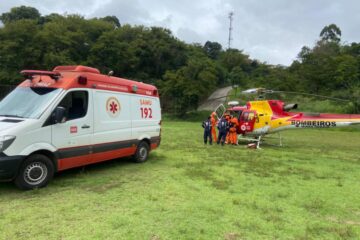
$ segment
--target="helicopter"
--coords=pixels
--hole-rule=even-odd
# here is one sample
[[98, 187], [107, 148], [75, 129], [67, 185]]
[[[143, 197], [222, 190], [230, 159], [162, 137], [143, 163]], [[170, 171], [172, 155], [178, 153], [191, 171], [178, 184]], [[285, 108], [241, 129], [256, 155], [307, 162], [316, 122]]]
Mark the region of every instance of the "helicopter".
[[[291, 110], [296, 110], [299, 105], [295, 103], [287, 104], [280, 100], [265, 100], [265, 95], [271, 93], [289, 93], [304, 94], [304, 93], [289, 92], [269, 90], [264, 88], [255, 88], [242, 91], [243, 94], [258, 94], [257, 98], [253, 101], [248, 101], [245, 105], [241, 106], [238, 101], [229, 101], [227, 109], [222, 103], [216, 108], [215, 112], [219, 119], [223, 117], [226, 114], [234, 116], [237, 118], [239, 123], [237, 127], [238, 140], [246, 140], [252, 142], [254, 142], [248, 146], [259, 149], [264, 137], [270, 134], [278, 133], [280, 142], [278, 146], [282, 146], [282, 140], [280, 132], [285, 130], [294, 129], [307, 129], [311, 128], [324, 129], [349, 126], [354, 125], [360, 125], [360, 114], [335, 114], [319, 113], [291, 112]], [[347, 101], [342, 99], [334, 98], [312, 94], [305, 94], [306, 95], [319, 96], [334, 100]]]

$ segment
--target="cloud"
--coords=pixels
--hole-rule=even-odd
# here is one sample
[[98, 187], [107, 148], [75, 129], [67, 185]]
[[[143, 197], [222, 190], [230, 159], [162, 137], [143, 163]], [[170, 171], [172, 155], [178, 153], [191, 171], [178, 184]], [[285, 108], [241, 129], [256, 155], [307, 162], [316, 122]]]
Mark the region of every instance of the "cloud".
[[169, 28], [179, 38], [189, 43], [193, 42], [204, 43], [208, 40], [220, 42], [225, 49], [227, 45], [229, 21], [228, 13], [234, 10], [233, 35], [232, 47], [241, 49], [252, 57], [273, 64], [280, 64], [289, 65], [296, 57], [302, 46], [313, 46], [317, 39], [322, 28], [326, 25], [333, 23], [337, 24], [343, 32], [342, 40], [346, 42], [360, 41], [360, 34], [358, 30], [360, 2], [356, 0], [347, 0], [343, 1], [333, 0], [305, 0], [299, 1], [277, 0], [270, 1], [234, 0], [185, 0], [181, 1], [153, 0], [66, 0], [59, 1], [47, 0], [38, 1], [31, 0], [5, 0], [0, 6], [0, 12], [8, 12], [11, 7], [22, 5], [33, 6], [45, 15], [53, 12], [62, 13], [78, 13], [86, 17], [102, 17], [108, 15], [116, 15], [122, 24], [126, 23], [150, 26], [159, 26]]

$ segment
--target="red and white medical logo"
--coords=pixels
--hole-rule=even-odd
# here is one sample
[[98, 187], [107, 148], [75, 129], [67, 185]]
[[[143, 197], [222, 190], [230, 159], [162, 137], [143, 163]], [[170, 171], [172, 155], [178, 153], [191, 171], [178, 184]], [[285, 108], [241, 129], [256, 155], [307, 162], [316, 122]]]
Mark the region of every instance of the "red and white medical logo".
[[111, 97], [107, 100], [106, 105], [106, 110], [108, 114], [112, 117], [116, 117], [120, 113], [121, 107], [121, 106], [118, 100], [114, 97]]
[[77, 126], [71, 126], [70, 128], [70, 132], [71, 134], [76, 133], [77, 133], [78, 129], [77, 131]]

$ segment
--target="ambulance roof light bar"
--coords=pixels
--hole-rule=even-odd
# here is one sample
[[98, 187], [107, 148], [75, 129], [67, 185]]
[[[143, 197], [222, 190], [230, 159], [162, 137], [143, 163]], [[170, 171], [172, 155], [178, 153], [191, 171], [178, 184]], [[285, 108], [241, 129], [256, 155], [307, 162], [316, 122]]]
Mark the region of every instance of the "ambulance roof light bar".
[[61, 75], [59, 72], [54, 71], [50, 71], [34, 70], [24, 70], [20, 72], [20, 73], [27, 78], [29, 78], [31, 81], [33, 77], [35, 75], [45, 76], [48, 76], [57, 81]]

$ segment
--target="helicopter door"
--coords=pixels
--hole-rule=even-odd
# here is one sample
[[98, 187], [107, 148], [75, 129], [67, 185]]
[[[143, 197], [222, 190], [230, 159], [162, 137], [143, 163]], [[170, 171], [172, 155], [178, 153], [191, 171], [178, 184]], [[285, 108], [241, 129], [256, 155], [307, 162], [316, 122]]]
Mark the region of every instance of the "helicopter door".
[[224, 114], [226, 111], [226, 109], [223, 104], [220, 104], [215, 110], [214, 112], [216, 113], [218, 119], [222, 118]]
[[241, 114], [239, 125], [241, 135], [246, 133], [251, 132], [254, 130], [254, 126], [256, 119], [256, 112], [254, 111], [243, 111], [242, 116]]

